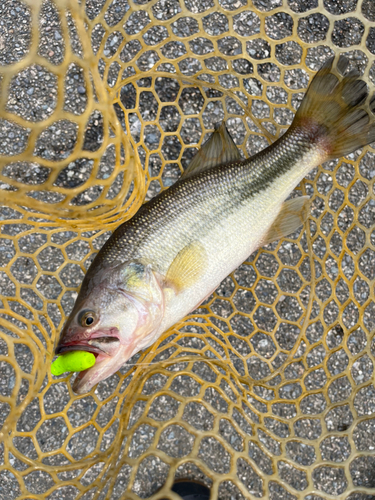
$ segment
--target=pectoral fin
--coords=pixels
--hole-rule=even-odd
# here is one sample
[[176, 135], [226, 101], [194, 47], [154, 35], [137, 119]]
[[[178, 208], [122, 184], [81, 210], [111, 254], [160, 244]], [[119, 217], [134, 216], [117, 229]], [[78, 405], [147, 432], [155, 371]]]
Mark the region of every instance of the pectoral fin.
[[181, 177], [183, 179], [216, 166], [219, 165], [237, 161], [241, 158], [240, 154], [238, 149], [226, 128], [223, 121], [220, 126], [216, 129], [210, 138], [202, 147], [193, 158]]
[[310, 199], [306, 196], [295, 198], [287, 201], [283, 203], [280, 211], [276, 219], [263, 240], [261, 245], [265, 245], [288, 235], [298, 229], [306, 220], [310, 212]]
[[166, 275], [166, 283], [174, 288], [177, 293], [193, 285], [203, 274], [207, 263], [207, 255], [203, 246], [198, 242], [193, 242], [182, 249], [177, 255], [171, 264]]

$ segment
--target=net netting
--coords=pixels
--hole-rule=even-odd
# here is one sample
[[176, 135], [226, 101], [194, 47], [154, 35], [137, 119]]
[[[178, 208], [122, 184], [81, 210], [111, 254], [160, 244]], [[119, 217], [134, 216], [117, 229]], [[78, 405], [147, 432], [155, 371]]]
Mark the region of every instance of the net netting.
[[52, 377], [50, 369], [54, 346], [66, 316], [70, 312], [86, 269], [114, 227], [135, 213], [141, 202], [173, 184], [217, 122], [223, 120], [243, 155], [250, 156], [275, 140], [288, 127], [314, 72], [332, 53], [345, 53], [367, 81], [375, 83], [375, 6], [371, 0], [116, 0], [4, 0], [0, 6], [0, 240], [0, 499], [178, 499], [169, 489], [176, 478], [194, 478], [211, 486], [212, 499], [313, 500], [335, 498], [369, 500], [375, 496], [375, 387], [373, 382], [375, 309], [374, 302], [375, 256], [374, 148], [369, 147], [315, 169], [296, 190], [313, 197], [312, 213], [304, 229], [255, 253], [192, 315], [163, 335], [153, 347], [135, 357], [116, 374], [82, 397], [72, 393], [70, 376]]

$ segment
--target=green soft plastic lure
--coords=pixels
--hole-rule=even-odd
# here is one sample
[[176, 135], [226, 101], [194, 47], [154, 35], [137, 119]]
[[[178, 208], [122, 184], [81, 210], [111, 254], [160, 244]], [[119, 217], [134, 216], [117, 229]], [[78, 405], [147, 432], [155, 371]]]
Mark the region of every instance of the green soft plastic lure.
[[51, 367], [51, 373], [56, 376], [58, 376], [66, 372], [80, 372], [85, 370], [91, 367], [95, 364], [96, 359], [93, 353], [82, 351], [72, 351], [58, 357], [52, 364]]

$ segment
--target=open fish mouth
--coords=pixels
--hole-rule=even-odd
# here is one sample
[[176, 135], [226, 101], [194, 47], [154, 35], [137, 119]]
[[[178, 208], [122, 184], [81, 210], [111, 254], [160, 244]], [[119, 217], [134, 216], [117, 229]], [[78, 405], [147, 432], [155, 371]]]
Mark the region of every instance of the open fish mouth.
[[[121, 345], [119, 339], [112, 337], [106, 337], [100, 347], [110, 349], [106, 352], [98, 347], [87, 343], [77, 342], [76, 345], [72, 345], [64, 346], [63, 349], [68, 350], [85, 350], [93, 353], [96, 357], [95, 365], [81, 372], [79, 372], [74, 380], [72, 388], [78, 394], [83, 394], [89, 392], [94, 385], [112, 375], [123, 365], [127, 358], [127, 346]], [[93, 340], [101, 342], [102, 338], [92, 339], [91, 343]]]
[[96, 357], [100, 356], [103, 360], [103, 356], [109, 356], [113, 355], [113, 350], [117, 348], [120, 344], [119, 338], [115, 337], [103, 336], [105, 337], [100, 337], [83, 341], [82, 340], [68, 343], [57, 346], [54, 354], [62, 354], [67, 352], [76, 351], [82, 351], [89, 352], [93, 353]]

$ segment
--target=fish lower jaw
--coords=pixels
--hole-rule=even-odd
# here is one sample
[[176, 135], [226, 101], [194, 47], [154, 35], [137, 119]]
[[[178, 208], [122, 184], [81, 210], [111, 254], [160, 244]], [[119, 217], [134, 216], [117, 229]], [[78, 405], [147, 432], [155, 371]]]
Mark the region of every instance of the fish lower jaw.
[[104, 360], [110, 357], [110, 355], [105, 353], [92, 353], [94, 354], [96, 359], [96, 363], [99, 363]]
[[91, 389], [99, 380], [94, 382], [95, 375], [97, 371], [101, 369], [101, 364], [107, 364], [109, 361], [110, 355], [94, 353], [96, 360], [95, 365], [83, 371], [78, 373], [75, 379], [72, 387], [74, 392], [77, 394], [83, 394], [89, 392]]
[[88, 369], [79, 373], [75, 379], [73, 385], [73, 391], [77, 394], [83, 394], [87, 393], [99, 382], [114, 374], [126, 361], [129, 357], [125, 346], [121, 346], [115, 356], [108, 355], [104, 353], [99, 353], [97, 356], [95, 365]]
[[96, 365], [94, 365], [94, 366], [83, 371], [78, 373], [73, 383], [72, 387], [73, 391], [77, 394], [84, 394], [90, 391], [93, 385], [87, 386], [87, 383], [85, 383], [85, 379], [86, 379], [90, 376], [90, 372], [94, 370]]

